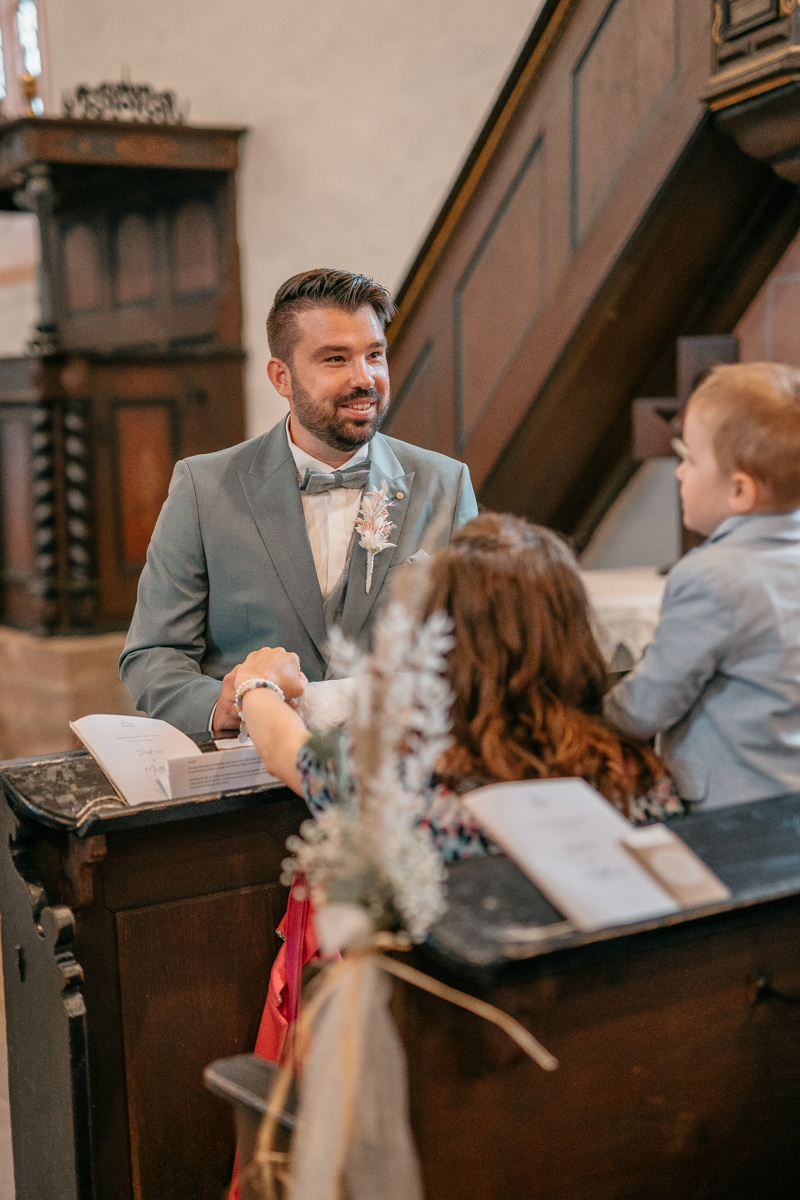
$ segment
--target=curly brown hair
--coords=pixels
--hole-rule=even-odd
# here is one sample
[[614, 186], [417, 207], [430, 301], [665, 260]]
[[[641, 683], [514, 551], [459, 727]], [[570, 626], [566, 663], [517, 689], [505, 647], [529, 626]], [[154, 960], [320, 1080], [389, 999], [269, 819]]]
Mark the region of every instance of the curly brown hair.
[[424, 616], [443, 609], [452, 619], [455, 644], [448, 656], [447, 675], [454, 697], [451, 716], [454, 742], [442, 765], [447, 777], [488, 782], [578, 776], [584, 778], [627, 814], [633, 799], [644, 794], [664, 769], [649, 746], [620, 735], [603, 720], [600, 707], [608, 684], [606, 667], [593, 631], [592, 613], [573, 552], [555, 532], [510, 515], [483, 513], [460, 529], [429, 563], [429, 588], [424, 601]]

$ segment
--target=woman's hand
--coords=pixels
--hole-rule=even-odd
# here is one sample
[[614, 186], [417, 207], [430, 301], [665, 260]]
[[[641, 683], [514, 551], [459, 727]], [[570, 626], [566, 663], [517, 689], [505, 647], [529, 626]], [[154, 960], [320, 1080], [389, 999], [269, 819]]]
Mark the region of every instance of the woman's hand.
[[274, 648], [264, 647], [249, 654], [235, 672], [235, 687], [250, 679], [259, 678], [267, 679], [280, 687], [287, 701], [295, 700], [301, 696], [308, 683], [307, 677], [301, 669], [299, 657], [294, 652], [288, 652], [281, 647]]
[[235, 670], [235, 684], [237, 688], [250, 679], [266, 679], [278, 686], [284, 694], [287, 703], [280, 703], [280, 698], [273, 689], [255, 687], [246, 692], [242, 700], [248, 734], [262, 757], [269, 772], [285, 782], [297, 795], [302, 795], [302, 785], [297, 769], [297, 757], [300, 748], [310, 735], [301, 718], [293, 709], [309, 682], [301, 669], [298, 656], [279, 647], [261, 649], [250, 653], [242, 664]]

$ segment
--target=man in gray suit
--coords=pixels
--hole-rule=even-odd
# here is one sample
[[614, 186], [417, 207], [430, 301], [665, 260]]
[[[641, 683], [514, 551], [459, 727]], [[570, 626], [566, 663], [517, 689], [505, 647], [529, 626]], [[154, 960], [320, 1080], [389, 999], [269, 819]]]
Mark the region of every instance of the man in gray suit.
[[[289, 417], [266, 434], [230, 448], [178, 462], [149, 547], [132, 622], [120, 661], [120, 673], [138, 708], [190, 733], [236, 729], [233, 672], [249, 651], [264, 646], [282, 646], [297, 653], [309, 681], [325, 678], [327, 631], [334, 625], [366, 647], [377, 610], [387, 597], [394, 569], [448, 541], [453, 531], [478, 512], [468, 470], [462, 463], [378, 433], [390, 401], [385, 328], [395, 309], [387, 291], [364, 276], [320, 268], [291, 278], [278, 290], [266, 326], [272, 356], [266, 369], [273, 386], [289, 403]], [[385, 549], [370, 555], [356, 526], [364, 496], [385, 484], [391, 524]], [[370, 558], [373, 578], [366, 583]]]

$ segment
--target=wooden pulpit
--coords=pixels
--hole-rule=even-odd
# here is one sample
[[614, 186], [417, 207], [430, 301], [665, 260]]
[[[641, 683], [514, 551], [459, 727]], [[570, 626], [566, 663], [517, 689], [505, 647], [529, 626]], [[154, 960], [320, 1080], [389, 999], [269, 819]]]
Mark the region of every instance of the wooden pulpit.
[[235, 182], [241, 130], [73, 118], [23, 118], [0, 125], [0, 209], [35, 213], [40, 239], [39, 311], [28, 354], [0, 361], [0, 622], [44, 634], [125, 628], [130, 618], [145, 552], [177, 458], [234, 444], [244, 438], [243, 364]]

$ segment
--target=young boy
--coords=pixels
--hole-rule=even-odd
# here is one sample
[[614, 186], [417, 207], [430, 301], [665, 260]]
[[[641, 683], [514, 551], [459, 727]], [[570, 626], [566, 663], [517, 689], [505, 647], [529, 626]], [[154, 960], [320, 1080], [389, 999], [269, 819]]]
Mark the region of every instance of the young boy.
[[676, 564], [668, 576], [658, 628], [640, 663], [606, 695], [605, 716], [625, 732], [647, 738], [659, 733], [658, 748], [684, 800], [711, 808], [800, 791], [800, 369], [769, 363], [718, 366], [691, 395], [685, 412], [683, 441], [676, 444], [682, 459], [677, 469], [685, 525], [708, 539]]

